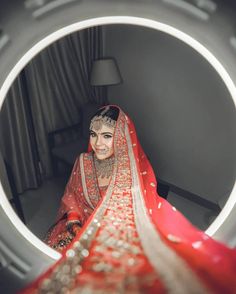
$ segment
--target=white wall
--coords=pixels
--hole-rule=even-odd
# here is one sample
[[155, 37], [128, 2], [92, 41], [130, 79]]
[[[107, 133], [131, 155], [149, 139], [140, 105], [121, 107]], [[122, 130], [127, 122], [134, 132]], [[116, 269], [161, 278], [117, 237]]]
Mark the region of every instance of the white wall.
[[229, 195], [235, 180], [236, 170], [235, 108], [226, 88], [218, 75], [204, 59], [192, 49], [178, 40], [163, 33], [150, 29], [136, 26], [120, 25], [106, 26], [105, 33], [106, 56], [116, 57], [123, 79], [123, 84], [117, 86], [109, 87], [109, 98], [110, 102], [121, 106], [134, 120], [140, 140], [152, 164], [158, 178], [183, 189], [216, 203], [220, 200], [224, 200]]

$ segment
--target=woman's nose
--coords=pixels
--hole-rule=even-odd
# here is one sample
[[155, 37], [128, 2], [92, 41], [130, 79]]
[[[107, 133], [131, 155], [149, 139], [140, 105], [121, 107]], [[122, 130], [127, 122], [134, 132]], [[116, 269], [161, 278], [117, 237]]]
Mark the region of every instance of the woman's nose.
[[98, 145], [102, 145], [102, 140], [101, 136], [97, 136], [97, 141], [96, 139], [95, 145], [100, 146]]

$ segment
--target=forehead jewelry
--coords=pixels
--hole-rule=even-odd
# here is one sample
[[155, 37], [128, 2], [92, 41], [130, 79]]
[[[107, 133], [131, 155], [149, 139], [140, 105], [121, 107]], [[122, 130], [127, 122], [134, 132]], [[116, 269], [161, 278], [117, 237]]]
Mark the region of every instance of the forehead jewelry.
[[96, 115], [91, 121], [90, 128], [90, 130], [93, 129], [97, 131], [101, 129], [103, 124], [111, 128], [115, 128], [116, 123], [117, 122], [109, 117], [103, 115], [104, 112], [105, 114], [106, 109], [102, 111], [100, 115]]

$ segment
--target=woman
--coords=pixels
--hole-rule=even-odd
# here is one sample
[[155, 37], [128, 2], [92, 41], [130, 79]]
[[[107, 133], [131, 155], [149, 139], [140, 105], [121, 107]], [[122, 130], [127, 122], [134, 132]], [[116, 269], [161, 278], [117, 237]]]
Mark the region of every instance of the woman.
[[100, 293], [235, 293], [236, 255], [235, 251], [215, 241], [194, 227], [173, 207], [156, 193], [156, 180], [151, 166], [138, 141], [133, 123], [123, 111], [115, 106], [105, 106], [92, 119], [90, 129], [90, 139], [89, 152], [81, 154], [76, 162], [64, 195], [59, 213], [59, 221], [49, 235], [47, 241], [50, 246], [62, 251], [63, 256], [59, 262], [29, 288], [26, 293]]
[[[118, 120], [119, 109], [115, 107], [107, 109], [101, 109], [94, 117], [91, 122], [90, 129], [90, 143], [89, 150], [94, 150], [88, 154], [81, 154], [75, 163], [73, 171], [65, 191], [60, 209], [57, 223], [48, 233], [45, 241], [49, 246], [59, 251], [61, 251], [68, 246], [84, 224], [95, 208], [106, 191], [112, 174], [114, 161], [113, 138], [117, 118]], [[86, 186], [87, 182], [89, 186], [93, 185], [93, 190], [89, 191]], [[82, 181], [81, 174], [81, 166], [85, 174]], [[93, 184], [89, 178], [93, 179]]]

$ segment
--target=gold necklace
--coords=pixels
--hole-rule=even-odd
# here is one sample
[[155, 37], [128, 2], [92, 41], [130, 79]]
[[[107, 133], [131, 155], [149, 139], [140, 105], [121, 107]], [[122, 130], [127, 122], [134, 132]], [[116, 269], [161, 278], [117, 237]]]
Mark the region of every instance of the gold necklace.
[[97, 175], [98, 179], [100, 176], [102, 179], [105, 178], [110, 178], [111, 174], [112, 176], [113, 167], [115, 159], [114, 156], [112, 156], [108, 158], [101, 160], [97, 159], [95, 155], [94, 157], [94, 162]]

